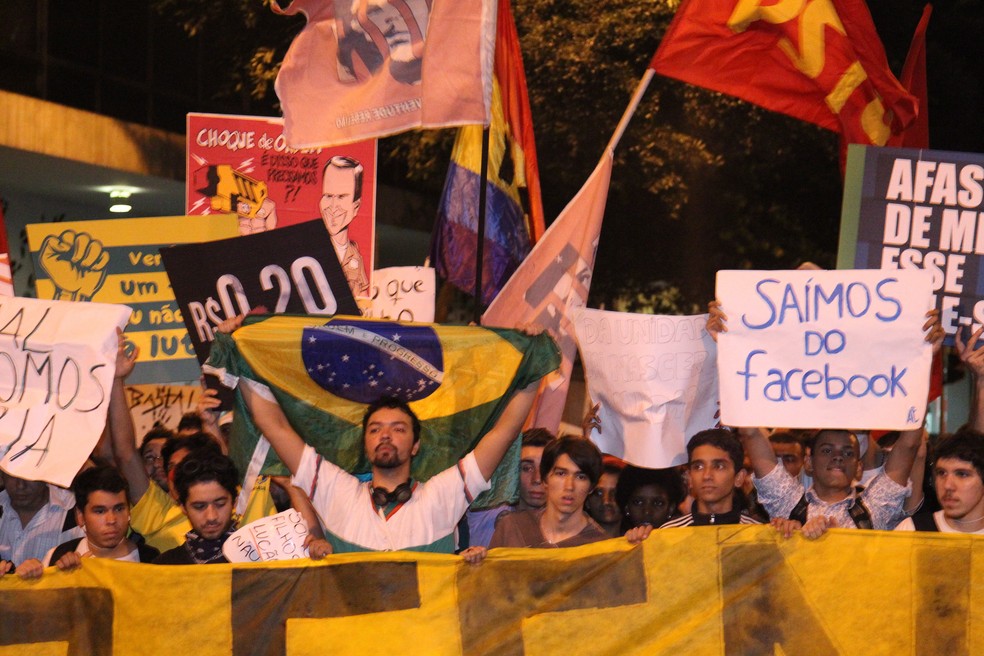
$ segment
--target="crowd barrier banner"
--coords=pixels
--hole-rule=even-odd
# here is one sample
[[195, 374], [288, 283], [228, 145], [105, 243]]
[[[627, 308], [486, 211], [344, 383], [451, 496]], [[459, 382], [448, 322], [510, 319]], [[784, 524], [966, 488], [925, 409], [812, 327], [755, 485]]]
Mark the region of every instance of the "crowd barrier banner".
[[776, 426], [806, 428], [829, 425], [832, 417], [848, 417], [851, 428], [901, 430], [922, 426], [928, 391], [932, 349], [922, 329], [931, 303], [930, 274], [924, 271], [839, 270], [835, 271], [718, 271], [716, 295], [727, 318], [727, 331], [718, 335], [718, 366], [722, 424], [730, 426]]
[[11, 575], [0, 579], [0, 654], [159, 654], [333, 656], [397, 653], [440, 655], [653, 654], [719, 655], [724, 654], [945, 654], [949, 656], [984, 653], [984, 632], [974, 629], [984, 618], [984, 542], [974, 536], [834, 530], [813, 543], [796, 536], [786, 542], [766, 526], [725, 526], [659, 530], [636, 549], [619, 539], [564, 550], [494, 549], [483, 564], [471, 567], [456, 556], [402, 553], [334, 555], [319, 563], [291, 561], [240, 565], [155, 566], [85, 559], [81, 569], [67, 574], [50, 568], [39, 581], [24, 582]]
[[941, 323], [947, 334], [945, 344], [953, 346], [953, 336], [959, 328], [964, 330], [964, 340], [984, 323], [984, 279], [980, 258], [984, 249], [984, 154], [915, 149], [883, 148], [850, 145], [848, 152], [837, 268], [924, 269], [932, 272], [935, 307], [941, 310]]
[[685, 316], [659, 316], [574, 308], [572, 312], [581, 357], [585, 367], [590, 399], [600, 404], [599, 413], [602, 430], [592, 430], [591, 438], [602, 451], [642, 467], [663, 468], [687, 463], [686, 441], [698, 432], [716, 426], [719, 406], [717, 383], [716, 345], [705, 329], [707, 315]]
[[200, 242], [236, 236], [236, 218], [230, 214], [206, 217], [183, 216], [30, 224], [26, 228], [37, 279], [37, 298], [48, 299], [128, 304], [133, 310], [127, 330], [127, 341], [140, 349], [139, 359], [127, 382], [134, 384], [188, 382], [199, 378], [201, 372], [160, 256], [159, 248], [179, 243]]

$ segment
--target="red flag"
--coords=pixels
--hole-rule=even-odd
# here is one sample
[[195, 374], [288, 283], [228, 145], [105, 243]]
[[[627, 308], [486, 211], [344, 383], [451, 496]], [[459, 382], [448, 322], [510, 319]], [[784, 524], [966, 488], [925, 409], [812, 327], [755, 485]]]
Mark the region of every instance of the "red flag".
[[285, 11], [275, 1], [270, 4], [275, 12], [291, 15], [303, 13], [309, 20], [288, 49], [275, 84], [283, 108], [287, 143], [294, 148], [324, 147], [388, 135], [415, 128], [487, 124], [491, 91], [493, 34], [495, 29], [494, 0], [294, 0]]
[[555, 430], [560, 426], [576, 349], [574, 325], [568, 315], [568, 308], [584, 306], [587, 300], [607, 197], [613, 161], [613, 151], [608, 149], [587, 182], [549, 228], [483, 315], [483, 325], [506, 327], [532, 322], [551, 330], [557, 339], [562, 353], [562, 362], [558, 371], [551, 374], [541, 383], [540, 394], [529, 424]]
[[885, 145], [890, 135], [900, 132], [916, 115], [916, 102], [893, 76], [868, 11], [862, 0], [813, 0], [809, 2], [780, 2], [764, 6], [760, 0], [684, 0], [660, 45], [650, 67], [662, 74], [727, 94], [844, 134], [853, 143]]
[[918, 99], [919, 105], [918, 115], [914, 122], [901, 134], [900, 138], [894, 139], [891, 145], [913, 148], [930, 148], [928, 110], [928, 90], [926, 66], [926, 34], [933, 5], [927, 4], [914, 33], [903, 69], [900, 81], [907, 90]]

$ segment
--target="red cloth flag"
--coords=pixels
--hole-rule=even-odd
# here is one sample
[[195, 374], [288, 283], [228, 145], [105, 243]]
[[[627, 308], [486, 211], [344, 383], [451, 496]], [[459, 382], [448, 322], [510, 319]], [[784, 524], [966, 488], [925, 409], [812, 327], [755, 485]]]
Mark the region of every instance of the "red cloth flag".
[[548, 375], [541, 384], [539, 397], [528, 424], [556, 431], [562, 418], [576, 347], [574, 326], [568, 315], [568, 309], [583, 307], [587, 300], [608, 192], [614, 154], [609, 148], [586, 183], [545, 233], [484, 314], [482, 324], [488, 326], [511, 327], [531, 322], [552, 330], [561, 349], [562, 362], [558, 371]]
[[661, 74], [727, 94], [844, 134], [851, 143], [883, 145], [912, 121], [916, 113], [916, 101], [893, 76], [868, 10], [862, 0], [783, 0], [764, 6], [760, 0], [683, 0], [650, 66]]
[[308, 22], [292, 43], [283, 62], [275, 86], [284, 111], [286, 140], [292, 148], [327, 147], [417, 129], [488, 123], [491, 90], [495, 19], [495, 0], [294, 0], [285, 11], [275, 1], [270, 4], [275, 12], [290, 15], [304, 13]]
[[[519, 41], [508, 0], [500, 0], [498, 6], [498, 23], [495, 68], [489, 152], [481, 304], [488, 305], [527, 255], [531, 247], [545, 231], [532, 120]], [[479, 194], [481, 181], [482, 129], [479, 125], [459, 128], [438, 212], [431, 259], [440, 276], [467, 293], [474, 293], [475, 287]]]
[[912, 148], [929, 148], [928, 90], [926, 66], [926, 34], [933, 5], [927, 4], [914, 33], [903, 69], [900, 82], [909, 92], [918, 99], [919, 106], [917, 118], [913, 122], [900, 136], [892, 140], [891, 145]]

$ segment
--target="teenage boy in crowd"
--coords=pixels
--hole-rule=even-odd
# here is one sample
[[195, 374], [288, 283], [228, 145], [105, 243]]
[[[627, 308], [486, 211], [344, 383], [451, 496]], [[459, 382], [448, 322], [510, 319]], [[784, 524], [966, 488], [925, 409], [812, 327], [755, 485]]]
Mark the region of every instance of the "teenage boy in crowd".
[[689, 478], [691, 494], [694, 498], [690, 512], [676, 519], [664, 523], [660, 528], [733, 524], [759, 524], [742, 505], [738, 492], [745, 480], [746, 473], [743, 467], [744, 455], [742, 444], [732, 432], [726, 429], [708, 429], [693, 436], [687, 445], [688, 455], [687, 473]]
[[76, 502], [74, 510], [77, 524], [85, 535], [63, 543], [49, 551], [43, 560], [31, 559], [21, 564], [17, 569], [18, 576], [25, 579], [40, 578], [45, 567], [53, 565], [64, 572], [81, 567], [83, 557], [106, 558], [131, 562], [151, 562], [159, 555], [159, 551], [144, 544], [141, 538], [132, 539], [129, 535], [129, 504], [126, 481], [113, 466], [99, 465], [85, 470], [77, 475], [72, 486]]
[[177, 492], [179, 503], [191, 526], [184, 543], [161, 554], [154, 562], [158, 564], [174, 565], [179, 564], [211, 564], [228, 562], [222, 552], [222, 546], [232, 532], [234, 525], [233, 509], [237, 491], [238, 475], [232, 461], [226, 456], [205, 450], [198, 450], [184, 458], [176, 467], [174, 474], [174, 486]]
[[922, 512], [905, 519], [894, 530], [918, 531], [955, 532], [975, 534], [984, 534], [984, 434], [974, 430], [963, 429], [950, 436], [942, 438], [933, 449], [932, 477], [937, 497], [942, 509], [936, 512]]

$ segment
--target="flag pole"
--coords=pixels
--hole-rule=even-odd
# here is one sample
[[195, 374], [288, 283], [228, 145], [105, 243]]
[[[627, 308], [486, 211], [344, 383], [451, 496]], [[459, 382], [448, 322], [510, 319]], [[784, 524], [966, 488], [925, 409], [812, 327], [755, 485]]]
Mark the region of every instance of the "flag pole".
[[643, 97], [655, 73], [654, 69], [649, 67], [639, 83], [633, 96], [613, 134], [612, 138], [608, 144], [607, 149], [614, 151], [618, 144]]
[[481, 317], [484, 310], [482, 300], [484, 245], [486, 229], [486, 215], [488, 176], [488, 166], [490, 142], [490, 125], [483, 128], [480, 174], [479, 205], [478, 210], [475, 284], [474, 295], [475, 299], [474, 314], [474, 321], [476, 325], [481, 325]]

